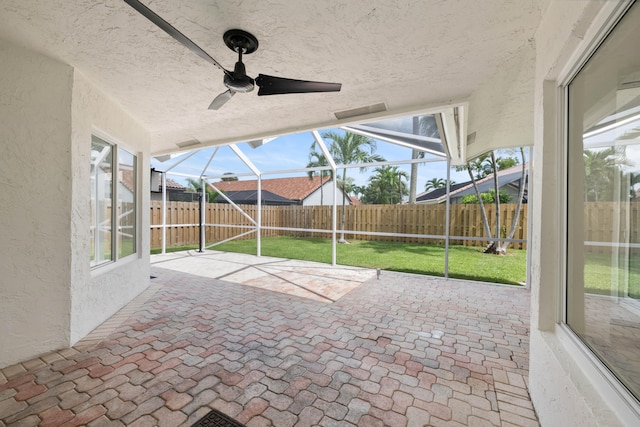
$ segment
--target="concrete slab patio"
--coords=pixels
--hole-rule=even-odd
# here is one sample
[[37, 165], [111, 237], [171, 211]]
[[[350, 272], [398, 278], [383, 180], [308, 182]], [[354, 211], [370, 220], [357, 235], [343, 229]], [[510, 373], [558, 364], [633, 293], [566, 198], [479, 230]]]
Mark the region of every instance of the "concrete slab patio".
[[2, 369], [0, 376], [0, 426], [190, 426], [214, 407], [250, 426], [538, 426], [537, 418], [527, 392], [529, 314], [529, 293], [525, 289], [385, 272], [379, 276], [372, 270], [209, 251], [203, 254], [183, 253], [152, 256], [152, 287], [75, 347]]

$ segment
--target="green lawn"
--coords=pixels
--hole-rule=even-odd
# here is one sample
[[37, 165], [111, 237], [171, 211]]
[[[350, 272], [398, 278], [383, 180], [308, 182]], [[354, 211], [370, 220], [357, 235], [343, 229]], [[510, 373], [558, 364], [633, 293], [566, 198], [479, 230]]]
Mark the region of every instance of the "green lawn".
[[[337, 264], [438, 276], [444, 276], [444, 246], [371, 241], [361, 241], [353, 240], [349, 245], [337, 245]], [[451, 246], [449, 254], [449, 277], [518, 285], [525, 283], [526, 277], [526, 250], [509, 250], [508, 256], [500, 256], [483, 254], [480, 247]], [[319, 238], [268, 237], [262, 239], [262, 255], [275, 257], [331, 263], [331, 240]], [[256, 241], [253, 239], [233, 241], [218, 245], [210, 249], [223, 251], [256, 254]], [[178, 250], [197, 249], [197, 245], [185, 247], [167, 249], [167, 251]], [[151, 253], [160, 253], [157, 249]]]
[[[625, 292], [625, 282], [628, 282], [628, 290], [629, 296], [636, 298], [640, 298], [640, 268], [637, 253], [632, 253], [630, 257], [628, 266], [622, 265], [618, 267], [613, 267], [611, 254], [607, 254], [585, 253], [585, 259], [584, 274], [585, 288], [587, 292], [608, 295], [623, 295]], [[628, 273], [628, 277], [624, 276]]]
[[[352, 240], [350, 245], [337, 245], [337, 264], [438, 276], [444, 276], [444, 246], [434, 245], [408, 244], [393, 242], [363, 241]], [[480, 247], [451, 246], [449, 254], [449, 277], [517, 285], [525, 283], [526, 278], [526, 251], [510, 249], [507, 256], [500, 256], [483, 254]], [[630, 258], [630, 265], [612, 269], [610, 254], [585, 254], [585, 263], [584, 272], [586, 292], [611, 295], [615, 276], [620, 275], [619, 282], [624, 282], [622, 274], [628, 272], [629, 294], [636, 299], [640, 297], [640, 257], [634, 252]], [[266, 256], [331, 263], [331, 243], [330, 239], [314, 238], [270, 237], [262, 239], [262, 254]], [[231, 241], [211, 248], [216, 250], [252, 254], [256, 254], [256, 241], [252, 239]], [[168, 252], [198, 249], [197, 245], [166, 248]], [[153, 248], [151, 254], [161, 253], [159, 248]]]
[[[191, 250], [195, 250], [199, 249], [199, 245], [186, 245], [182, 246], [176, 246], [168, 247], [166, 248], [166, 252], [175, 252]], [[151, 248], [150, 253], [152, 255], [156, 254], [160, 254], [162, 251], [161, 247], [156, 247], [158, 248]]]

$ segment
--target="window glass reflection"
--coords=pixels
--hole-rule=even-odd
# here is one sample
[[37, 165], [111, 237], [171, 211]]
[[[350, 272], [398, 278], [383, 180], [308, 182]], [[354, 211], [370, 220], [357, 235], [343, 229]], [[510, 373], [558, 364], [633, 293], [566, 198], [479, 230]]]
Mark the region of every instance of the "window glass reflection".
[[640, 35], [640, 7], [636, 5], [627, 14], [569, 85], [568, 90], [569, 111], [568, 128], [569, 145], [568, 156], [568, 206], [567, 323], [605, 364], [636, 397], [640, 398], [640, 264], [640, 226], [640, 58], [636, 45]]

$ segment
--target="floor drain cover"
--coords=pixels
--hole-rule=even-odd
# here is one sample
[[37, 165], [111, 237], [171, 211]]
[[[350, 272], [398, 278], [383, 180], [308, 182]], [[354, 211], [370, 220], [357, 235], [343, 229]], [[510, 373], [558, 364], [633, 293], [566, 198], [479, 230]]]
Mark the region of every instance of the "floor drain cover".
[[225, 414], [214, 409], [209, 413], [192, 425], [192, 427], [245, 427], [244, 425], [231, 418]]

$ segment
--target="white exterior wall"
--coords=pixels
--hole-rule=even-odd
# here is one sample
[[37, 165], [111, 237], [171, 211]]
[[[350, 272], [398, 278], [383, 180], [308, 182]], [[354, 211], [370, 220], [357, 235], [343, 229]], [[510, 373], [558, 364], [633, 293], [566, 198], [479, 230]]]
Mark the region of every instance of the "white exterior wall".
[[[71, 245], [73, 251], [71, 276], [71, 329], [70, 340], [73, 344], [110, 317], [149, 285], [149, 191], [149, 134], [76, 70], [74, 74], [72, 117], [72, 163], [76, 166], [73, 171], [73, 187]], [[104, 139], [138, 156], [138, 195], [137, 254], [120, 260], [116, 263], [91, 270], [89, 264], [89, 235], [90, 219], [88, 209], [90, 197], [90, 145], [92, 132], [97, 132]]]
[[[67, 347], [80, 339], [149, 285], [149, 228], [148, 177], [149, 139], [147, 133], [68, 65], [0, 39], [0, 179], [4, 202], [0, 204], [0, 347], [0, 368], [50, 351]], [[138, 254], [118, 263], [92, 271], [89, 267], [89, 246], [90, 153], [91, 133], [94, 126], [112, 137], [125, 148], [139, 155], [139, 189]]]
[[533, 111], [533, 87], [535, 64], [535, 47], [532, 42], [520, 48], [519, 52], [514, 52], [510, 59], [505, 62], [495, 74], [474, 91], [469, 100], [468, 135], [474, 135], [467, 142], [466, 159], [472, 159], [491, 150], [532, 145]]
[[69, 287], [72, 250], [69, 238], [71, 226], [71, 208], [72, 164], [69, 154], [71, 150], [71, 90], [73, 82], [73, 70], [66, 65], [0, 40], [0, 184], [2, 188], [2, 201], [0, 211], [0, 367], [50, 350], [67, 346], [69, 342], [70, 308]]
[[[333, 186], [331, 182], [326, 182], [322, 187], [322, 194], [320, 188], [319, 188], [308, 196], [303, 200], [303, 205], [306, 206], [321, 206], [319, 205], [329, 206], [333, 204], [333, 196], [334, 198]], [[342, 191], [339, 189], [337, 189], [337, 204], [341, 206], [342, 204]], [[348, 196], [347, 198], [347, 204], [350, 204]]]
[[564, 179], [561, 94], [559, 87], [594, 39], [617, 2], [586, 1], [582, 2], [565, 2], [555, 1], [549, 3], [538, 32], [535, 88], [534, 149], [531, 172], [530, 206], [531, 234], [530, 238], [531, 264], [531, 292], [530, 393], [542, 426], [605, 426], [640, 425], [640, 421], [631, 406], [625, 400], [613, 381], [609, 381], [598, 367], [598, 363], [572, 333], [559, 323], [562, 318], [563, 254], [563, 238], [553, 238], [548, 236], [563, 236], [564, 199], [563, 184]]

